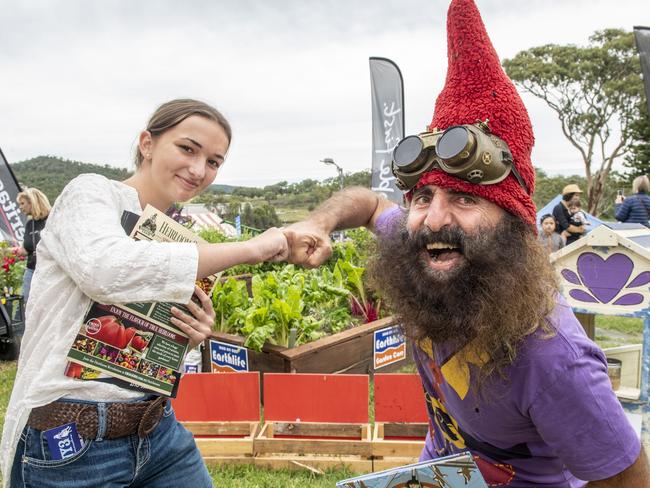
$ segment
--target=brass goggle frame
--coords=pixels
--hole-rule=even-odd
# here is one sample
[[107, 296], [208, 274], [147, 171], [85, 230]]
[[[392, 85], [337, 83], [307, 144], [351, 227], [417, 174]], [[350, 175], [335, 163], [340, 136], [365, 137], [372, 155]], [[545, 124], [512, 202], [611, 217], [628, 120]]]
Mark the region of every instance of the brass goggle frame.
[[423, 174], [437, 168], [451, 175], [474, 184], [488, 185], [502, 182], [511, 171], [524, 190], [529, 193], [528, 188], [514, 166], [511, 152], [505, 141], [490, 133], [487, 121], [449, 127], [445, 131], [436, 130], [406, 137], [393, 149], [393, 157], [391, 168], [399, 188], [405, 191], [413, 189]]

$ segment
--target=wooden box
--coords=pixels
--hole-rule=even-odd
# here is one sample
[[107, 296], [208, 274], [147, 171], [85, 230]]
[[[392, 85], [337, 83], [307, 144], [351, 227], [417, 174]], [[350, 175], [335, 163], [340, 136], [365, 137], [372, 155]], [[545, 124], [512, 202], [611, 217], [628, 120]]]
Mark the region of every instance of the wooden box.
[[254, 440], [260, 429], [260, 375], [256, 372], [244, 373], [208, 373], [186, 374], [182, 379], [177, 398], [173, 400], [173, 406], [178, 420], [194, 435], [196, 443], [206, 464], [239, 463], [253, 463]]
[[[395, 324], [395, 319], [389, 317], [343, 331], [297, 347], [289, 348], [266, 344], [261, 352], [248, 350], [249, 370], [254, 371], [280, 373], [350, 373], [369, 374], [375, 371], [373, 358], [374, 332]], [[244, 347], [244, 337], [222, 333], [213, 333], [212, 339]], [[411, 361], [409, 352], [407, 350], [406, 359], [381, 368], [381, 372], [394, 371], [403, 367]], [[203, 371], [211, 371], [211, 366], [208, 346], [203, 358]]]
[[375, 419], [372, 441], [373, 471], [382, 470], [417, 462], [423, 448], [428, 426], [428, 422], [423, 389], [419, 375], [415, 374], [375, 374], [374, 379], [374, 397]]
[[255, 441], [255, 464], [272, 467], [319, 470], [344, 465], [356, 472], [372, 472], [370, 427], [368, 423], [368, 375], [277, 374], [269, 373], [264, 376], [264, 408], [265, 422]]

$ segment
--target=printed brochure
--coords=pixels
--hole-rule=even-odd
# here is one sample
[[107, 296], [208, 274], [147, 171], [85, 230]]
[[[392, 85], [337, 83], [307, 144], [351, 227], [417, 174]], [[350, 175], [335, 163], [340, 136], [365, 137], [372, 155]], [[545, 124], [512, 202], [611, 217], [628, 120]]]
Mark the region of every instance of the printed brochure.
[[[185, 304], [165, 302], [138, 302], [122, 304], [103, 304], [92, 302], [67, 357], [69, 361], [65, 374], [76, 379], [102, 381], [137, 390], [175, 398], [183, 366], [183, 360], [188, 351], [189, 338], [170, 322], [172, 305], [191, 315]], [[148, 204], [140, 218], [129, 212], [125, 212], [122, 218], [122, 225], [133, 239], [142, 241], [177, 242], [205, 242], [191, 231]], [[210, 296], [219, 275], [213, 275], [196, 283]]]
[[341, 481], [336, 484], [336, 488], [419, 488], [423, 487], [440, 488], [488, 488], [470, 453], [466, 452], [459, 454], [431, 460], [352, 478]]

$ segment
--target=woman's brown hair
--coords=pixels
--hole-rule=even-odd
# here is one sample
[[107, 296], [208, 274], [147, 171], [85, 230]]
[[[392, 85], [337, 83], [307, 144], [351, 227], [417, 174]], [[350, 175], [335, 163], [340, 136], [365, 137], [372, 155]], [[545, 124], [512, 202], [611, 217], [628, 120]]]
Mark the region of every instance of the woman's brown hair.
[[[192, 115], [202, 116], [219, 124], [224, 130], [228, 139], [228, 143], [231, 143], [232, 133], [231, 126], [227, 120], [218, 110], [204, 102], [191, 99], [176, 99], [165, 103], [158, 107], [149, 120], [147, 125], [146, 130], [151, 133], [152, 138], [156, 138]], [[139, 148], [136, 148], [135, 163], [136, 168], [140, 167], [144, 158]]]

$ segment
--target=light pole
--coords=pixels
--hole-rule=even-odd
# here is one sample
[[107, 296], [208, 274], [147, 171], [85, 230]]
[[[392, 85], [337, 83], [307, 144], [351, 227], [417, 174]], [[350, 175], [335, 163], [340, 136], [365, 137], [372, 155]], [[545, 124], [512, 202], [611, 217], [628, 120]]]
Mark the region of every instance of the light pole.
[[[339, 180], [339, 187], [342, 192], [344, 184], [343, 169], [337, 164], [336, 164], [332, 158], [325, 158], [320, 161], [326, 164], [335, 166], [338, 172]], [[337, 238], [336, 236], [335, 238], [333, 233], [333, 238], [338, 241], [343, 242], [345, 236], [343, 231], [339, 231]]]
[[343, 173], [343, 169], [337, 164], [336, 164], [332, 158], [323, 158], [325, 159], [321, 160], [319, 160], [325, 164], [326, 164], [335, 166], [338, 172], [340, 190], [343, 190], [343, 179], [344, 181]]

